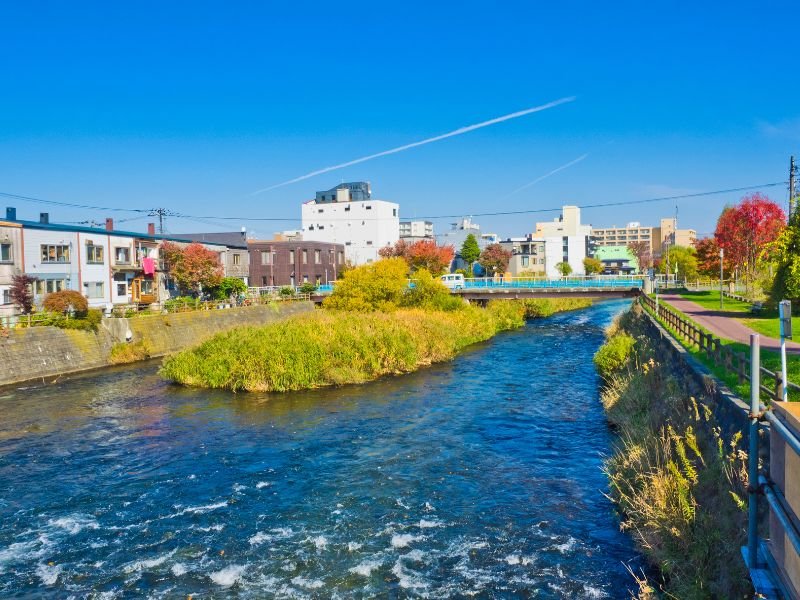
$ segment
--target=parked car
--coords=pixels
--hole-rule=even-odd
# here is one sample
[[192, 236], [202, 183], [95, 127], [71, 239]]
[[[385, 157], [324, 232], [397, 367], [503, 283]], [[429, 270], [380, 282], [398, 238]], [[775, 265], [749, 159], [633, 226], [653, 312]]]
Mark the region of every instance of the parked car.
[[442, 275], [440, 279], [445, 286], [450, 289], [464, 289], [465, 283], [464, 276], [461, 274], [446, 274]]

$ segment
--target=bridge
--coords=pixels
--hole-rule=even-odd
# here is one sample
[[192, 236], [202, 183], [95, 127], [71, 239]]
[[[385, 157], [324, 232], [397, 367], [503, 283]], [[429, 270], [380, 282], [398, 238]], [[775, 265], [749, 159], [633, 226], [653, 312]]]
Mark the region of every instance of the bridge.
[[621, 298], [638, 296], [645, 287], [644, 276], [598, 276], [584, 276], [549, 278], [474, 278], [464, 279], [464, 288], [452, 289], [451, 293], [458, 295], [468, 300], [483, 301], [494, 299], [511, 299], [569, 297]]
[[[484, 302], [493, 299], [515, 299], [563, 297], [624, 298], [638, 296], [645, 288], [645, 276], [636, 276], [591, 275], [550, 278], [539, 277], [481, 278], [465, 278], [462, 286], [451, 288], [451, 293], [472, 301]], [[248, 292], [254, 296], [266, 294], [300, 293], [302, 288], [289, 286], [279, 287], [251, 287]], [[320, 285], [309, 295], [313, 301], [320, 302], [333, 291], [336, 282]]]

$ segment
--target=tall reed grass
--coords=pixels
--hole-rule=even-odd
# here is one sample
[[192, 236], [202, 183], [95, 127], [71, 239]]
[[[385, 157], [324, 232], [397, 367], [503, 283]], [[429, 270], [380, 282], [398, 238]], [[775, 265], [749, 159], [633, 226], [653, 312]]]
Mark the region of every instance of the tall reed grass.
[[[619, 434], [616, 449], [604, 464], [610, 483], [609, 497], [618, 505], [622, 518], [621, 527], [630, 533], [649, 559], [661, 572], [662, 580], [656, 587], [640, 577], [640, 598], [662, 597], [687, 599], [742, 598], [752, 593], [739, 551], [746, 538], [745, 494], [747, 483], [746, 456], [741, 447], [741, 434], [724, 439], [703, 391], [673, 372], [668, 362], [659, 362], [657, 353], [643, 330], [640, 313], [630, 312], [610, 329], [608, 343], [616, 360], [620, 346], [628, 348], [623, 361], [604, 371], [605, 384], [601, 396], [609, 421]], [[602, 366], [614, 363], [607, 355]]]

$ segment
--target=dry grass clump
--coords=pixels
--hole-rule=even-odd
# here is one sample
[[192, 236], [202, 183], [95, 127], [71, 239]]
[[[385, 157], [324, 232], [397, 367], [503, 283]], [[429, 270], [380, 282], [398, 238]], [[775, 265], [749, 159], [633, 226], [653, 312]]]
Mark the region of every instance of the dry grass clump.
[[[746, 455], [741, 449], [741, 435], [737, 434], [726, 443], [710, 409], [702, 400], [701, 391], [690, 389], [690, 384], [674, 375], [667, 364], [659, 363], [634, 314], [630, 312], [610, 330], [611, 338], [632, 334], [636, 339], [635, 352], [619, 367], [606, 376], [601, 398], [611, 424], [617, 430], [619, 440], [613, 456], [606, 461], [605, 467], [610, 483], [609, 497], [618, 505], [622, 518], [622, 528], [629, 532], [664, 577], [659, 590], [667, 596], [684, 599], [745, 597], [752, 590], [738, 550], [746, 538]], [[643, 581], [640, 598], [653, 598], [653, 586]]]

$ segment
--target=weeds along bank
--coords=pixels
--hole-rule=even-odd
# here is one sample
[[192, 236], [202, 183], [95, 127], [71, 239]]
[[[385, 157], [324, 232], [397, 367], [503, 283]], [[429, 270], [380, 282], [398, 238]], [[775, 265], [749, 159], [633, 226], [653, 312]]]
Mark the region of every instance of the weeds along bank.
[[713, 402], [695, 382], [678, 374], [668, 360], [662, 360], [647, 331], [642, 310], [636, 305], [609, 329], [606, 343], [595, 355], [595, 365], [605, 381], [601, 396], [609, 421], [618, 434], [617, 446], [605, 466], [610, 482], [610, 495], [621, 513], [622, 527], [630, 533], [662, 576], [662, 581], [641, 581], [640, 598], [671, 597], [684, 599], [749, 597], [752, 592], [739, 548], [746, 543], [746, 522], [747, 456], [739, 433], [723, 439], [722, 430], [712, 411]]
[[493, 301], [485, 308], [470, 306], [451, 294], [440, 282], [425, 271], [414, 273], [413, 287], [409, 288], [406, 263], [401, 259], [386, 259], [349, 271], [320, 311], [264, 326], [240, 328], [218, 335], [193, 349], [187, 350], [165, 360], [161, 370], [163, 377], [185, 385], [251, 391], [285, 391], [364, 382], [386, 375], [407, 373], [434, 363], [450, 360], [466, 346], [489, 339], [499, 332], [522, 327], [526, 318], [549, 315], [558, 311], [587, 307], [591, 302], [580, 299], [562, 299], [550, 301]]

